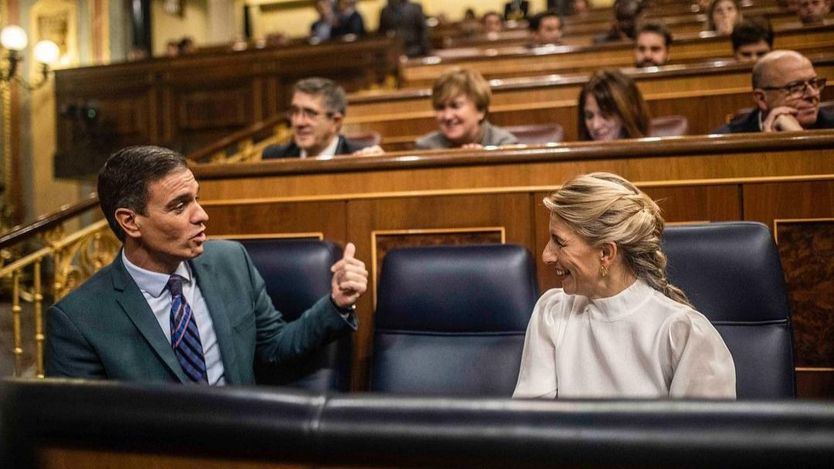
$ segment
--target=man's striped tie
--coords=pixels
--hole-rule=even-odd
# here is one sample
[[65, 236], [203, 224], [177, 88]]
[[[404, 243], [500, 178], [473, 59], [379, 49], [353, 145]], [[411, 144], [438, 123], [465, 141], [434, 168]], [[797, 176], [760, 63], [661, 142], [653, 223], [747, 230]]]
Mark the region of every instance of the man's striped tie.
[[182, 293], [182, 277], [178, 275], [171, 275], [166, 287], [171, 291], [172, 302], [170, 318], [171, 328], [171, 345], [185, 374], [193, 381], [199, 383], [208, 383], [206, 367], [198, 328], [191, 309]]

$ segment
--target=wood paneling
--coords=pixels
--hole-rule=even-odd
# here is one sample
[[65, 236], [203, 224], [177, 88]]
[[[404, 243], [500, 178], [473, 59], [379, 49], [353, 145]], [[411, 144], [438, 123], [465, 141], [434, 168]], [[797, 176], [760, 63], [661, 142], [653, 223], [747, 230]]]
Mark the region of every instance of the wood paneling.
[[775, 229], [781, 259], [790, 295], [795, 342], [795, 361], [798, 367], [811, 367], [834, 368], [834, 218], [826, 220], [777, 221]]
[[397, 74], [401, 44], [397, 39], [374, 38], [350, 43], [288, 46], [239, 52], [225, 51], [188, 55], [172, 59], [159, 59], [56, 71], [56, 102], [58, 109], [56, 172], [59, 177], [86, 177], [96, 174], [104, 160], [115, 149], [134, 144], [160, 144], [187, 153], [207, 145], [233, 132], [282, 113], [286, 109], [291, 87], [296, 80], [310, 76], [321, 76], [334, 79], [350, 92], [382, 85], [386, 79]]
[[810, 399], [831, 399], [834, 394], [834, 370], [828, 369], [819, 370], [809, 369], [798, 369], [796, 375], [797, 396], [801, 398]]
[[209, 215], [207, 230], [210, 236], [231, 235], [278, 234], [282, 235], [302, 233], [322, 233], [325, 239], [344, 245], [346, 238], [346, 203], [342, 201], [285, 203], [278, 202], [257, 204], [217, 203], [206, 201], [204, 207]]
[[777, 238], [791, 298], [791, 305], [795, 321], [795, 357], [799, 366], [805, 364], [821, 368], [811, 369], [797, 374], [797, 388], [801, 396], [816, 397], [834, 397], [834, 368], [829, 364], [831, 343], [834, 338], [834, 322], [831, 292], [833, 279], [824, 273], [830, 271], [832, 251], [830, 244], [832, 240], [826, 236], [814, 235], [814, 223], [790, 234], [779, 228], [797, 224], [796, 220], [820, 219], [824, 221], [834, 218], [834, 182], [829, 179], [821, 181], [795, 182], [776, 182], [745, 185], [743, 189], [745, 219], [759, 221], [773, 228], [777, 235], [781, 232], [788, 236], [783, 246], [781, 238]]
[[815, 174], [834, 174], [834, 160], [830, 157], [834, 139], [834, 131], [816, 131], [802, 134], [784, 135], [735, 135], [655, 140], [628, 140], [613, 142], [584, 142], [542, 147], [479, 151], [467, 149], [386, 154], [372, 157], [347, 157], [328, 160], [301, 159], [264, 161], [231, 165], [215, 164], [199, 165], [194, 169], [201, 182], [201, 190], [207, 200], [282, 197], [333, 197], [360, 196], [408, 191], [467, 190], [538, 186], [552, 187], [577, 174], [602, 170], [616, 172], [635, 182], [656, 185], [665, 181], [781, 177]]
[[[773, 228], [773, 220], [780, 219], [829, 218], [834, 217], [834, 183], [830, 181], [816, 181], [814, 182], [779, 182], [755, 184], [749, 184], [744, 187], [744, 208], [745, 218], [761, 222]], [[826, 156], [833, 162], [834, 156], [830, 150]]]

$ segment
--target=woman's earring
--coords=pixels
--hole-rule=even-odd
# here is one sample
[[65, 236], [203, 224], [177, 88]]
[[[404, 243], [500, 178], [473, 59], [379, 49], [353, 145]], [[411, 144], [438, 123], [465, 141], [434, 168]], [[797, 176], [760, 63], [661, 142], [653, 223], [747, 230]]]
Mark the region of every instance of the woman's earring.
[[600, 267], [600, 274], [602, 278], [603, 278], [607, 277], [608, 273], [608, 268], [603, 264], [601, 264]]

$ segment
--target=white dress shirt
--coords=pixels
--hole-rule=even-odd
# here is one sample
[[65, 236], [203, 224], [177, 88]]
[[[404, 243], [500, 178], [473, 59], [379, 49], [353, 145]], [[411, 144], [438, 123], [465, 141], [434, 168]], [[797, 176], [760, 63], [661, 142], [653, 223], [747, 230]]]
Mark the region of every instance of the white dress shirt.
[[[204, 299], [187, 262], [181, 262], [174, 274], [183, 276], [183, 296], [192, 309], [194, 319], [198, 327], [207, 371], [208, 383], [212, 385], [225, 385], [223, 363], [211, 317]], [[170, 310], [172, 302], [171, 294], [166, 288], [170, 275], [150, 271], [133, 264], [122, 251], [122, 259], [129, 274], [137, 284], [167, 339], [171, 342], [170, 319]]]
[[[331, 159], [335, 156], [339, 141], [339, 134], [335, 134], [332, 138], [328, 146], [324, 148], [316, 158], [323, 159]], [[302, 148], [300, 151], [300, 158], [307, 158], [308, 156], [306, 150]]]

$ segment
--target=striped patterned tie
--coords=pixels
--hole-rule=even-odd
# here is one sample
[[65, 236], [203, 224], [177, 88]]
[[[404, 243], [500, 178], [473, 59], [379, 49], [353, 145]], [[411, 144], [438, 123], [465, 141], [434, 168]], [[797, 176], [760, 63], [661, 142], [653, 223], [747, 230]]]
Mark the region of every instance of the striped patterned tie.
[[172, 302], [170, 318], [171, 330], [171, 345], [185, 374], [193, 381], [197, 383], [208, 383], [206, 367], [198, 328], [191, 309], [184, 297], [182, 291], [182, 277], [178, 275], [171, 275], [166, 287], [171, 291]]

